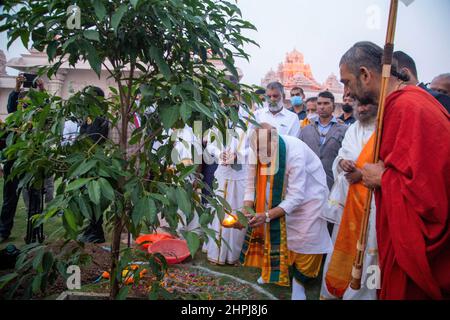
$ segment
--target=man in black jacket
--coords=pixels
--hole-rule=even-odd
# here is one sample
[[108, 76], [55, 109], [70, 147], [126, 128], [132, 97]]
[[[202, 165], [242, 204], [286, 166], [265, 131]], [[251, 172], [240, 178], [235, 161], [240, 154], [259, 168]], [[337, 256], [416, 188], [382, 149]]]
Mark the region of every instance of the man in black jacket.
[[[11, 159], [6, 161], [3, 168], [4, 187], [3, 188], [3, 202], [0, 217], [0, 243], [6, 241], [9, 237], [14, 223], [14, 219], [21, 190], [19, 187], [20, 177], [16, 177], [10, 178], [13, 165], [15, 160]], [[16, 87], [10, 94], [8, 98], [7, 110], [9, 114], [17, 111], [19, 100], [25, 97], [27, 92], [23, 90], [22, 86], [26, 79], [21, 73], [16, 79]], [[44, 91], [44, 85], [42, 79], [36, 79], [37, 90]], [[6, 146], [5, 143], [2, 148]]]
[[[83, 122], [80, 127], [80, 136], [87, 135], [92, 142], [100, 145], [104, 143], [109, 134], [109, 123], [107, 119], [103, 117], [98, 117], [93, 120], [89, 119]], [[105, 242], [103, 227], [103, 216], [102, 214], [98, 220], [92, 219], [89, 223], [88, 227], [84, 231], [79, 240], [86, 243], [101, 243]], [[83, 90], [95, 96], [104, 98], [105, 95], [102, 89], [97, 87], [88, 87]], [[99, 208], [103, 212], [105, 208]]]

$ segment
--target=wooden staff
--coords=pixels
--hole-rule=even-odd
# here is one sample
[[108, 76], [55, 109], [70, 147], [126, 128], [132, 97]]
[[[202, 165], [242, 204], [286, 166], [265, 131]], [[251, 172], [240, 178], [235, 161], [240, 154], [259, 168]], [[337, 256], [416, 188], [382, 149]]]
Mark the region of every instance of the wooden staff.
[[[398, 0], [391, 0], [388, 24], [386, 39], [386, 43], [384, 48], [381, 86], [379, 100], [377, 119], [377, 128], [375, 132], [375, 149], [373, 155], [373, 163], [377, 163], [379, 159], [383, 122], [385, 103], [389, 81], [391, 74], [391, 69], [394, 47], [394, 41], [398, 7]], [[369, 218], [371, 209], [371, 205], [373, 194], [373, 190], [370, 190], [366, 201], [365, 208], [360, 235], [357, 245], [357, 255], [353, 266], [350, 287], [355, 290], [359, 290], [361, 286], [362, 271], [363, 265], [364, 253], [366, 248], [368, 229]]]

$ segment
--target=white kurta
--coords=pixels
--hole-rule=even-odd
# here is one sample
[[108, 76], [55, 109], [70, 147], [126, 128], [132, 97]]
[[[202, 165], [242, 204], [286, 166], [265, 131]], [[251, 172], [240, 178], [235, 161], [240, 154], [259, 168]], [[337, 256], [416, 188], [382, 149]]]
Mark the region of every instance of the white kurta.
[[[169, 139], [175, 143], [171, 153], [171, 159], [165, 160], [171, 165], [176, 165], [185, 161], [191, 162], [195, 164], [202, 160], [197, 157], [197, 155], [201, 155], [201, 149], [202, 147], [201, 142], [194, 133], [193, 129], [186, 124], [184, 128], [175, 130], [169, 129], [167, 132], [168, 137], [161, 143], [157, 141], [153, 144], [152, 152], [156, 153], [161, 146], [169, 143]], [[193, 211], [193, 219], [188, 223], [187, 223], [185, 214], [181, 210], [177, 210], [180, 217], [180, 221], [177, 227], [177, 231], [180, 237], [182, 237], [182, 231], [191, 231], [200, 234], [202, 233], [197, 212]], [[193, 176], [189, 176], [185, 178], [189, 184], [193, 182]], [[166, 226], [167, 222], [160, 216], [161, 226]]]
[[[225, 198], [230, 205], [234, 216], [237, 210], [242, 210], [243, 207], [245, 186], [248, 165], [246, 160], [249, 146], [248, 139], [242, 129], [237, 128], [236, 131], [240, 138], [232, 137], [225, 138], [226, 145], [224, 146], [216, 142], [208, 145], [208, 152], [212, 153], [216, 159], [219, 159], [220, 153], [225, 150], [237, 153], [240, 166], [233, 166], [220, 163], [215, 173], [215, 177], [218, 183], [218, 188], [215, 192], [219, 195]], [[221, 241], [220, 248], [211, 237], [203, 247], [203, 251], [207, 253], [207, 257], [209, 261], [220, 264], [234, 264], [238, 262], [245, 236], [246, 230], [244, 229], [240, 230], [231, 228], [223, 228], [217, 215], [209, 227], [216, 232], [216, 239]]]
[[[328, 204], [328, 208], [324, 213], [324, 218], [334, 224], [332, 238], [333, 244], [335, 243], [338, 233], [347, 196], [349, 185], [345, 177], [345, 173], [339, 165], [341, 159], [356, 161], [375, 129], [375, 125], [362, 126], [358, 120], [348, 128], [342, 143], [342, 146], [333, 164], [333, 171], [335, 182], [330, 193]], [[376, 289], [368, 289], [366, 285], [367, 279], [373, 272], [370, 268], [368, 275], [367, 268], [370, 266], [378, 266], [378, 259], [375, 224], [375, 202], [372, 198], [371, 209], [371, 213], [369, 219], [368, 243], [363, 262], [363, 266], [365, 270], [363, 273], [360, 290], [356, 291], [349, 287], [342, 298], [345, 300], [372, 300], [376, 299]], [[329, 293], [326, 287], [325, 278], [332, 255], [330, 253], [325, 260], [321, 293], [321, 299], [337, 299]]]
[[[320, 160], [314, 152], [303, 142], [295, 137], [287, 136], [281, 136], [286, 145], [286, 172], [285, 178], [286, 190], [284, 199], [279, 205], [286, 213], [286, 222], [288, 249], [295, 252], [305, 254], [320, 254], [332, 252], [332, 243], [327, 228], [327, 224], [322, 215], [322, 211], [325, 209], [329, 191], [327, 185], [325, 172]], [[250, 165], [248, 171], [245, 195], [244, 201], [254, 201], [255, 193], [255, 185], [256, 165]]]
[[292, 136], [298, 138], [300, 134], [300, 123], [296, 114], [284, 108], [278, 113], [274, 115], [269, 110], [268, 106], [266, 105], [262, 108], [257, 110], [254, 114], [257, 123], [267, 123], [276, 128], [280, 135], [285, 135]]
[[68, 145], [72, 144], [79, 135], [79, 132], [80, 128], [79, 124], [71, 120], [66, 120], [64, 124], [63, 133], [62, 145]]

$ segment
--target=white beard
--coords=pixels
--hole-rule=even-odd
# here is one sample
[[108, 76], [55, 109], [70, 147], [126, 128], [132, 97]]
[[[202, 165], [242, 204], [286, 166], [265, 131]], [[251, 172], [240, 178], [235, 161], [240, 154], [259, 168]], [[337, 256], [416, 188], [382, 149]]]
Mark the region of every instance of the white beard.
[[282, 110], [283, 109], [283, 105], [281, 101], [277, 103], [278, 104], [274, 106], [269, 103], [267, 103], [269, 111], [275, 113], [276, 113]]

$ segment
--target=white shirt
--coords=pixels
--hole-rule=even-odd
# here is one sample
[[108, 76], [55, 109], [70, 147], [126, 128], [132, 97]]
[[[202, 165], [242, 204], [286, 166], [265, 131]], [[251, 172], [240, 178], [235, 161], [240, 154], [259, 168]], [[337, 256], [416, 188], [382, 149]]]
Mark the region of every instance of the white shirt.
[[335, 180], [339, 174], [343, 172], [343, 170], [340, 166], [339, 163], [342, 159], [347, 160], [352, 160], [356, 162], [362, 150], [374, 132], [375, 130], [375, 123], [363, 126], [360, 121], [357, 121], [351, 125], [350, 125], [345, 134], [344, 138], [342, 142], [342, 146], [339, 150], [338, 154], [332, 166]]
[[276, 128], [279, 134], [292, 136], [298, 138], [300, 134], [301, 129], [300, 124], [298, 117], [295, 113], [284, 108], [279, 112], [274, 115], [269, 109], [267, 105], [262, 108], [257, 110], [254, 114], [257, 123], [267, 123], [271, 125]]
[[[227, 136], [223, 137], [219, 131], [215, 127], [208, 131], [207, 136], [207, 145], [205, 153], [212, 156], [214, 162], [220, 164], [215, 172], [215, 177], [219, 179], [236, 180], [246, 180], [247, 176], [248, 157], [250, 145], [249, 144], [249, 136], [243, 129], [236, 127], [237, 128], [226, 130]], [[238, 166], [225, 165], [221, 163], [220, 158], [221, 153], [225, 151], [229, 151], [237, 154], [237, 162]], [[241, 106], [238, 112], [240, 119], [248, 124], [247, 118], [250, 116], [248, 114]], [[211, 142], [211, 141], [213, 136], [215, 141]]]
[[64, 123], [63, 134], [62, 145], [69, 145], [73, 143], [78, 136], [80, 127], [79, 127], [78, 123], [75, 122], [71, 120], [66, 120]]
[[342, 146], [339, 150], [338, 154], [333, 163], [332, 167], [334, 179], [334, 183], [329, 196], [329, 208], [323, 212], [323, 218], [332, 223], [336, 224], [340, 224], [344, 207], [346, 202], [349, 184], [345, 176], [346, 172], [344, 172], [339, 163], [342, 159], [356, 162], [359, 157], [361, 152], [375, 130], [375, 123], [363, 126], [360, 121], [357, 121], [348, 127], [342, 142]]
[[[281, 136], [286, 144], [286, 170], [285, 183], [286, 187], [285, 198], [279, 205], [286, 213], [286, 224], [288, 245], [288, 249], [295, 252], [305, 254], [315, 254], [330, 253], [332, 249], [332, 242], [327, 227], [327, 223], [322, 217], [322, 212], [326, 207], [326, 203], [329, 193], [326, 180], [326, 175], [320, 160], [314, 152], [304, 143], [300, 140], [289, 136]], [[249, 165], [244, 201], [254, 201], [255, 197], [255, 183], [256, 165]]]
[[175, 130], [171, 129], [162, 131], [168, 136], [161, 142], [155, 141], [152, 148], [152, 153], [156, 154], [156, 153], [160, 147], [169, 143], [169, 139], [174, 142], [174, 147], [171, 152], [171, 158], [168, 162], [171, 164], [177, 165], [178, 164], [185, 160], [191, 160], [195, 164], [201, 163], [201, 157], [202, 147], [200, 141], [194, 133], [191, 127], [186, 124], [184, 128]]

